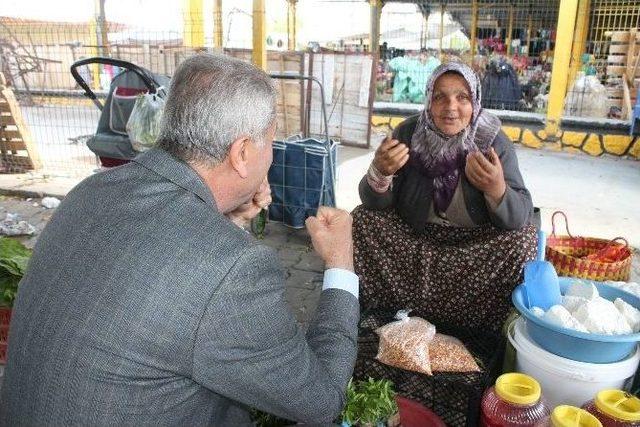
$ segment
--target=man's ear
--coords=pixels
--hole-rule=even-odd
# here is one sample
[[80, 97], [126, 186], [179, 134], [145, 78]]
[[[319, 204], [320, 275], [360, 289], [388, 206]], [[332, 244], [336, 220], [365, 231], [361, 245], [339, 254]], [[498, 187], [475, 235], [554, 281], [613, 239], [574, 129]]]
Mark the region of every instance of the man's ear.
[[235, 140], [231, 145], [229, 152], [229, 160], [232, 167], [238, 174], [242, 178], [247, 178], [249, 166], [248, 163], [248, 152], [251, 142], [250, 138], [242, 137]]

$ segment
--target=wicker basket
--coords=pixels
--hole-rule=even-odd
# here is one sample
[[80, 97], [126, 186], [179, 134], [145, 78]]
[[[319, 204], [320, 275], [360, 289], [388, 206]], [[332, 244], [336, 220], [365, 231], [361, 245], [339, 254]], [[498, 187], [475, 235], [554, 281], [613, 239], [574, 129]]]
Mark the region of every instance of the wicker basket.
[[[567, 216], [562, 212], [557, 210], [552, 216], [552, 234], [547, 238], [546, 259], [553, 264], [559, 276], [566, 276], [599, 281], [628, 281], [630, 277], [632, 254], [625, 239], [620, 237], [610, 240], [595, 238], [574, 236], [569, 232]], [[625, 252], [625, 256], [622, 260], [614, 262], [599, 262], [583, 258], [608, 246], [616, 246], [622, 248]], [[557, 215], [564, 216], [567, 235], [556, 235], [555, 220]], [[620, 241], [624, 242], [624, 244], [617, 243]]]

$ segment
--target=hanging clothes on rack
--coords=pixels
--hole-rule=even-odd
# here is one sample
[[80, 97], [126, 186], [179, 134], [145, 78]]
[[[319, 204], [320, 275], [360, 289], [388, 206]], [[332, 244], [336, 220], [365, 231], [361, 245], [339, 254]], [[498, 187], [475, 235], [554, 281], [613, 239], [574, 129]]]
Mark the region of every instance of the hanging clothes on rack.
[[522, 90], [516, 73], [512, 65], [507, 62], [504, 58], [500, 58], [489, 63], [487, 70], [482, 82], [482, 90], [483, 96], [481, 105], [485, 108], [509, 110], [518, 110], [522, 109], [520, 103], [522, 96]]

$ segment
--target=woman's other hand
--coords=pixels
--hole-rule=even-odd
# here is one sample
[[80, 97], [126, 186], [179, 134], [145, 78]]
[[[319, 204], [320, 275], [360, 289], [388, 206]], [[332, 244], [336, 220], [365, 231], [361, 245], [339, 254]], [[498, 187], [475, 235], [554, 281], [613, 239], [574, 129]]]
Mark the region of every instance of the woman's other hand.
[[404, 144], [399, 142], [398, 140], [387, 137], [378, 148], [375, 153], [373, 164], [379, 172], [386, 176], [394, 175], [401, 167], [405, 165], [409, 158], [409, 148]]
[[480, 151], [473, 152], [468, 154], [465, 169], [465, 174], [472, 185], [482, 192], [496, 205], [500, 203], [506, 190], [506, 185], [501, 162], [492, 146], [487, 159]]

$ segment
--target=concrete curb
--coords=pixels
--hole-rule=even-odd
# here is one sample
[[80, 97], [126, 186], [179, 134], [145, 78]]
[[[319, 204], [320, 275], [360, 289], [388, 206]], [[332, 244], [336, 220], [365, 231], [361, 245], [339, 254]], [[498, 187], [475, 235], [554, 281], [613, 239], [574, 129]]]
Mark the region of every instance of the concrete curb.
[[4, 188], [0, 188], [0, 195], [8, 196], [26, 198], [36, 198], [51, 197], [55, 197], [61, 200], [67, 195], [65, 194], [58, 194], [51, 192], [46, 192], [30, 190], [10, 189]]

